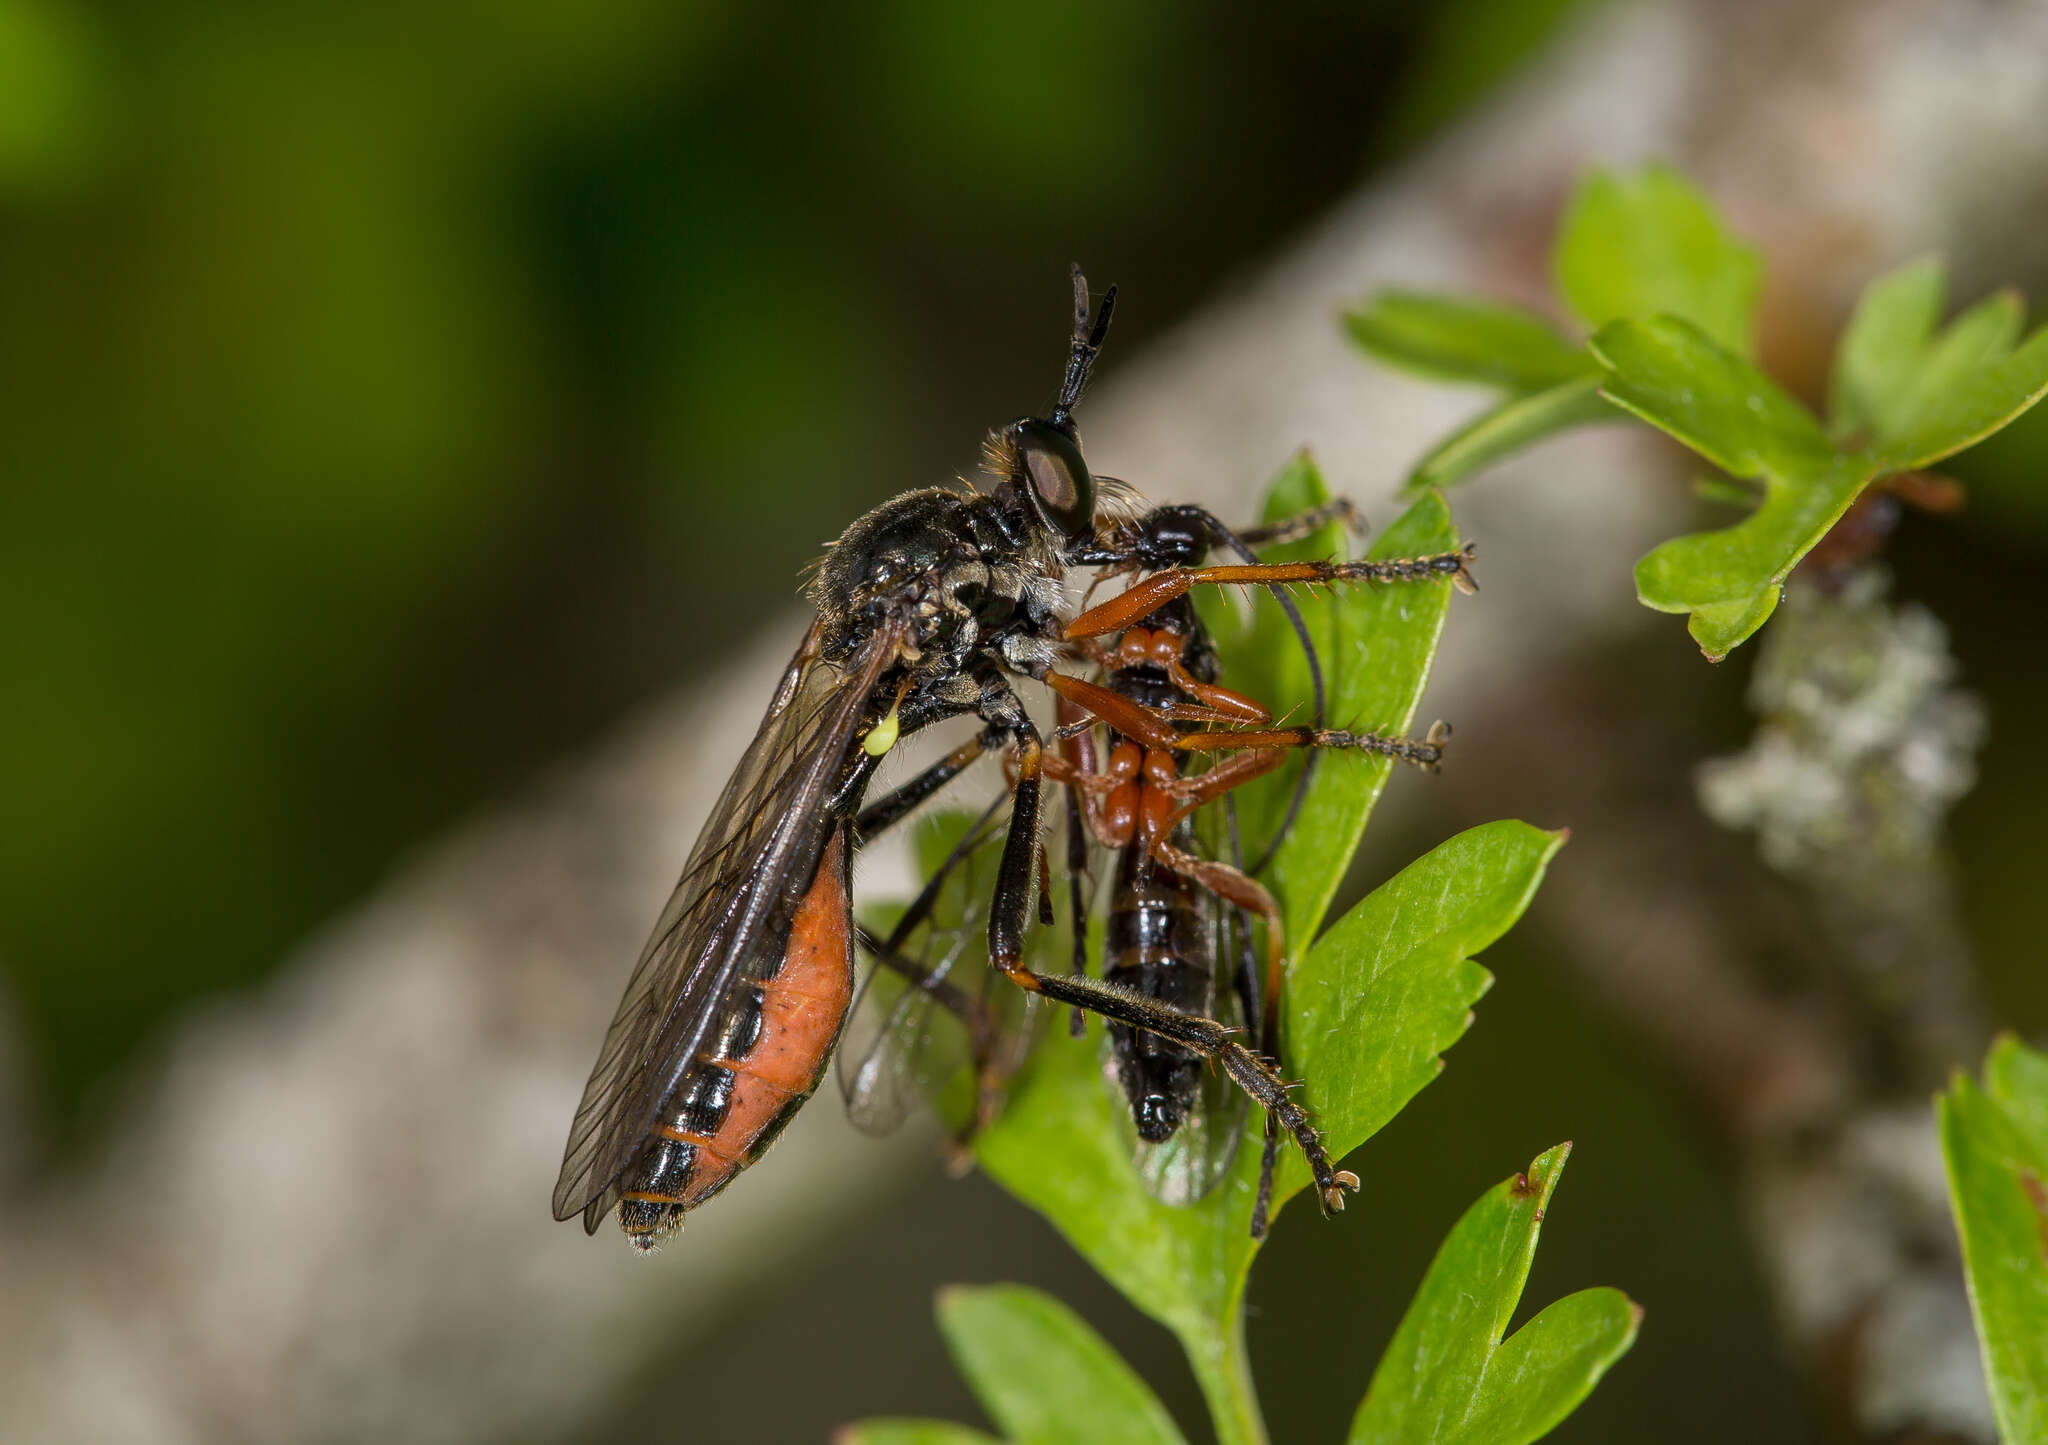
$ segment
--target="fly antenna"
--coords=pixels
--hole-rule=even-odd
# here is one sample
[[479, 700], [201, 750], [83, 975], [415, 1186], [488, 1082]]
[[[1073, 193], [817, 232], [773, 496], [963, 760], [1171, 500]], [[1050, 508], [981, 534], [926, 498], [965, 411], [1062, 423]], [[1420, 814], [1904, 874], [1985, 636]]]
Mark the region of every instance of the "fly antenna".
[[1048, 420], [1063, 431], [1071, 432], [1071, 411], [1079, 403], [1088, 383], [1093, 364], [1107, 333], [1118, 289], [1114, 284], [1107, 288], [1093, 313], [1092, 324], [1089, 286], [1077, 261], [1072, 266], [1075, 312], [1070, 356], [1057, 403]]

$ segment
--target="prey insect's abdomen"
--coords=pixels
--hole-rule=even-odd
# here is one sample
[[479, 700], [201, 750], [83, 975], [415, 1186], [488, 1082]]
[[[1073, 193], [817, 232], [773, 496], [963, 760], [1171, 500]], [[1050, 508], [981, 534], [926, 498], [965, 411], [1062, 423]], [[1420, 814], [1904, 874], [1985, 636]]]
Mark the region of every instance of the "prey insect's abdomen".
[[[1154, 868], [1139, 847], [1126, 847], [1119, 861], [1119, 889], [1108, 919], [1104, 953], [1106, 980], [1173, 1011], [1202, 1015], [1214, 1009], [1214, 947], [1208, 919], [1191, 881], [1164, 868]], [[1200, 1054], [1157, 1034], [1112, 1021], [1108, 1026], [1117, 1073], [1128, 1100], [1139, 1137], [1149, 1143], [1160, 1143], [1174, 1134], [1193, 1107], [1206, 1063]]]
[[646, 1146], [622, 1180], [620, 1225], [637, 1248], [653, 1249], [681, 1224], [683, 1213], [710, 1198], [763, 1153], [819, 1083], [853, 997], [853, 967], [846, 828], [834, 828], [822, 852], [815, 879], [795, 909], [783, 959], [774, 971], [736, 985], [717, 1026], [677, 1091], [675, 1108], [651, 1129]]

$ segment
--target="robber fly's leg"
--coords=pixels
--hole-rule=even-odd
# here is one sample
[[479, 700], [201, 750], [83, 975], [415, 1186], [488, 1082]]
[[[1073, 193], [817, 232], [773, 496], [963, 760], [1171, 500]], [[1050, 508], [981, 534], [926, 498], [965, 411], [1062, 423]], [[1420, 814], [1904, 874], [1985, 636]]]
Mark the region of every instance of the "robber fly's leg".
[[1064, 636], [1071, 640], [1124, 630], [1197, 585], [1253, 584], [1258, 585], [1323, 584], [1348, 581], [1391, 583], [1449, 578], [1462, 592], [1476, 590], [1468, 568], [1474, 552], [1470, 543], [1453, 551], [1406, 558], [1341, 562], [1327, 560], [1172, 568], [1155, 573], [1117, 596], [1078, 615], [1067, 626]]
[[1010, 1077], [1021, 1062], [1021, 1053], [1003, 1053], [1001, 1035], [985, 1002], [934, 973], [922, 963], [904, 956], [898, 948], [864, 928], [857, 929], [858, 944], [878, 965], [902, 976], [914, 987], [959, 1019], [967, 1033], [976, 1082], [976, 1105], [972, 1114], [953, 1134], [949, 1142], [951, 1158], [962, 1167], [971, 1160], [969, 1150], [975, 1135], [992, 1123], [1000, 1110]]
[[[1085, 794], [1079, 782], [1069, 777], [1063, 789], [1066, 800], [1066, 856], [1071, 938], [1071, 972], [1079, 977], [1087, 975], [1088, 917], [1087, 877], [1089, 872], [1088, 843], [1091, 829], [1100, 831], [1100, 797]], [[1082, 709], [1062, 700], [1057, 704], [1059, 752], [1048, 756], [1047, 763], [1060, 765], [1079, 776], [1096, 772], [1095, 720]], [[1078, 1039], [1085, 1035], [1085, 1014], [1076, 1008], [1069, 1013], [1069, 1036]], [[1098, 643], [1094, 650], [1099, 654], [1105, 652]]]
[[[1085, 882], [1088, 874], [1087, 829], [1084, 806], [1078, 787], [1068, 786], [1065, 791], [1067, 805], [1066, 816], [1067, 863], [1072, 957], [1071, 972], [1077, 976], [1087, 976], [1088, 915]], [[1070, 1013], [1070, 1035], [1078, 1039], [1085, 1034], [1085, 1018], [1082, 1010], [1076, 1009]]]
[[1349, 497], [1336, 497], [1321, 505], [1260, 526], [1235, 530], [1236, 539], [1251, 547], [1285, 544], [1304, 539], [1334, 521], [1342, 521], [1349, 531], [1363, 534], [1364, 518]]
[[1215, 1020], [1183, 1013], [1121, 986], [1093, 978], [1037, 974], [1014, 962], [1003, 969], [1021, 987], [1057, 1002], [1079, 1007], [1113, 1022], [1154, 1033], [1214, 1062], [1295, 1139], [1311, 1169], [1324, 1213], [1343, 1209], [1345, 1192], [1359, 1188], [1357, 1175], [1334, 1169], [1317, 1130], [1273, 1064], [1232, 1037], [1233, 1030]]
[[895, 824], [963, 772], [984, 754], [1001, 741], [1003, 733], [986, 731], [964, 742], [914, 776], [863, 808], [853, 821], [855, 838], [863, 843]]
[[999, 677], [985, 683], [980, 713], [992, 728], [1005, 732], [1011, 739], [1015, 771], [1010, 820], [991, 905], [988, 938], [991, 961], [1006, 973], [1020, 967], [1026, 931], [1030, 922], [1040, 845], [1041, 785], [1045, 754], [1040, 736], [1013, 689]]
[[901, 951], [910, 934], [928, 918], [954, 870], [985, 840], [990, 822], [1002, 800], [998, 796], [983, 810], [903, 913], [888, 936], [879, 939], [863, 927], [858, 934], [861, 945], [880, 965], [890, 968], [960, 1018], [967, 1031], [978, 1084], [977, 1112], [954, 1141], [962, 1150], [974, 1133], [994, 1118], [1009, 1074], [1018, 1061], [998, 1058], [1000, 1038], [983, 1001], [968, 994], [917, 961], [906, 958]]

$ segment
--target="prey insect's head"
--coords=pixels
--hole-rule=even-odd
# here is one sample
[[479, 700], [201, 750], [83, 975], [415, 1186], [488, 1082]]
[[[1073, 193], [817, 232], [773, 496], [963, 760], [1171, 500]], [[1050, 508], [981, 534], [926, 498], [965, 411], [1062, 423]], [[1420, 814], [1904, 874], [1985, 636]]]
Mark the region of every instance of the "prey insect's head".
[[999, 429], [991, 437], [989, 450], [992, 467], [1024, 496], [1039, 522], [1051, 533], [1070, 542], [1091, 536], [1095, 527], [1097, 487], [1082, 454], [1072, 414], [1084, 394], [1113, 313], [1117, 288], [1110, 286], [1092, 311], [1088, 285], [1077, 263], [1073, 269], [1075, 315], [1068, 363], [1056, 403], [1048, 417], [1023, 417]]

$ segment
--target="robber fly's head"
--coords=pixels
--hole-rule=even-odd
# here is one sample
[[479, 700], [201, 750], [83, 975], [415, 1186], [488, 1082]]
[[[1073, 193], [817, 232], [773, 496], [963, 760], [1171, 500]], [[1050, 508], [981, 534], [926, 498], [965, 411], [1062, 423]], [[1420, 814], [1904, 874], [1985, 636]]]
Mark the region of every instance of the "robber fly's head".
[[1117, 291], [1110, 286], [1092, 315], [1086, 280], [1077, 264], [1073, 269], [1075, 316], [1069, 359], [1056, 404], [1048, 417], [1023, 417], [999, 429], [991, 438], [991, 461], [1009, 484], [1025, 499], [1035, 520], [1051, 537], [1072, 543], [1091, 536], [1096, 525], [1097, 484], [1083, 457], [1071, 414], [1081, 399], [1108, 328]]
[[1095, 486], [1071, 423], [1031, 417], [1011, 422], [1002, 431], [1002, 446], [1012, 482], [1028, 501], [1039, 523], [1055, 537], [1074, 542], [1093, 534], [1095, 518]]

